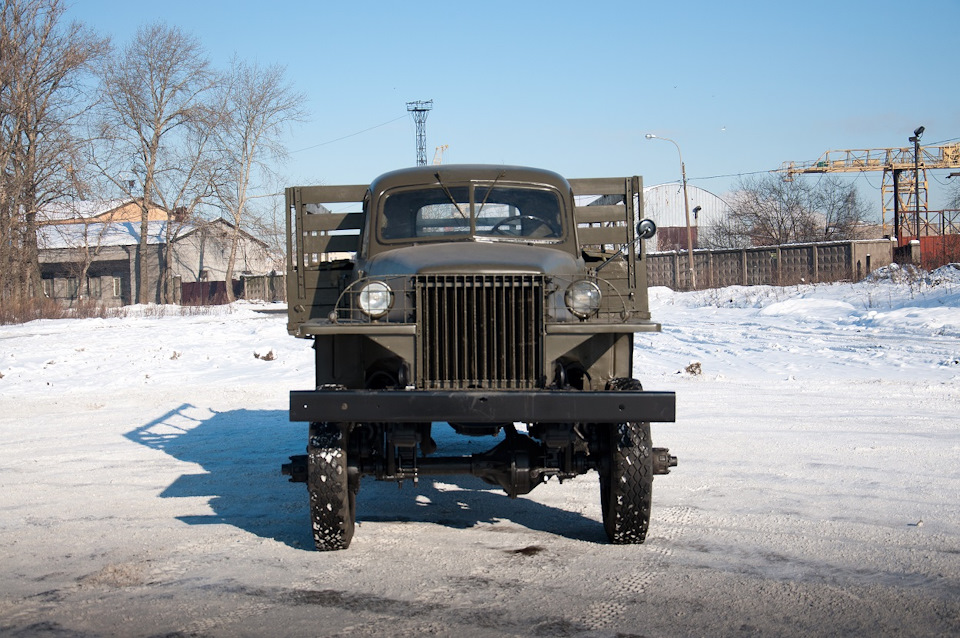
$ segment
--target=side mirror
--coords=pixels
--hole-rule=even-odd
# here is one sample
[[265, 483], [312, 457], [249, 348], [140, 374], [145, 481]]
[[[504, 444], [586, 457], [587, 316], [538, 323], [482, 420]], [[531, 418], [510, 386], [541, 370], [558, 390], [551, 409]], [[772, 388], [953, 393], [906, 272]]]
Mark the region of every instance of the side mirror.
[[643, 219], [638, 223], [637, 228], [638, 237], [641, 239], [649, 239], [654, 236], [657, 230], [656, 224], [651, 219]]

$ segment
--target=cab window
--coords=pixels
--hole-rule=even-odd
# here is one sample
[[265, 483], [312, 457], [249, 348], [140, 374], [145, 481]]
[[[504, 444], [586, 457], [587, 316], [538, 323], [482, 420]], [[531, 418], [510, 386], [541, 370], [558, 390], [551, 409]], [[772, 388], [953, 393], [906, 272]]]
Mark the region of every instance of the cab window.
[[475, 185], [443, 188], [439, 187], [402, 191], [388, 195], [384, 203], [379, 226], [380, 239], [387, 241], [418, 239], [452, 239], [476, 236], [495, 238], [519, 238], [531, 240], [556, 240], [562, 238], [561, 207], [559, 196], [550, 190], [518, 187]]

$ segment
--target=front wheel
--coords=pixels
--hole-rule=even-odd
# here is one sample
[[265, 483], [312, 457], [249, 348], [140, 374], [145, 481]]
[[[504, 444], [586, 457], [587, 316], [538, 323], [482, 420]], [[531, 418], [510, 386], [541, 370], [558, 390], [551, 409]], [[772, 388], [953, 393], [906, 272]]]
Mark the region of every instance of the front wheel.
[[320, 551], [340, 550], [349, 547], [355, 528], [355, 504], [357, 487], [349, 475], [347, 460], [347, 431], [337, 423], [313, 423], [310, 427], [307, 461], [308, 467], [307, 483], [310, 499], [311, 522], [316, 549]]
[[606, 534], [612, 544], [639, 544], [644, 542], [649, 526], [652, 498], [652, 464], [649, 423], [624, 423], [610, 426], [609, 439], [606, 462], [607, 466], [600, 477], [602, 515]]
[[[614, 544], [639, 544], [644, 542], [648, 530], [651, 511], [653, 472], [652, 442], [649, 422], [629, 422], [617, 424], [605, 424], [601, 433], [603, 460], [600, 470], [601, 506], [604, 525], [609, 541]], [[630, 379], [618, 380], [610, 389], [623, 390], [640, 389], [640, 383]]]

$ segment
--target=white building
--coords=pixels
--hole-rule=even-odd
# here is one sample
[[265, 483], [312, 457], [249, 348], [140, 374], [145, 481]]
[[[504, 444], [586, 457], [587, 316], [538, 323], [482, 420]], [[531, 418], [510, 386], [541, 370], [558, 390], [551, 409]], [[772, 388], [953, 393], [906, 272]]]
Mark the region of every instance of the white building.
[[[658, 227], [658, 233], [646, 243], [646, 252], [669, 251], [687, 248], [685, 203], [682, 183], [675, 182], [646, 187], [643, 189], [644, 203], [644, 216], [654, 221]], [[729, 215], [729, 206], [723, 199], [708, 191], [688, 183], [687, 188], [689, 203], [691, 232], [694, 248], [698, 247], [698, 235], [706, 233], [708, 228]]]
[[[78, 299], [96, 300], [109, 308], [134, 303], [141, 297], [137, 288], [140, 259], [145, 259], [148, 273], [148, 300], [159, 303], [163, 301], [160, 266], [169, 254], [168, 275], [173, 286], [175, 299], [185, 301], [200, 294], [208, 295], [213, 284], [225, 289], [226, 270], [233, 227], [229, 222], [220, 219], [201, 224], [154, 221], [148, 222], [147, 255], [140, 255], [140, 222], [46, 223], [38, 227], [39, 258], [45, 294], [70, 306]], [[274, 268], [266, 243], [241, 230], [233, 277], [267, 274]], [[169, 238], [171, 246], [169, 253], [164, 248]]]

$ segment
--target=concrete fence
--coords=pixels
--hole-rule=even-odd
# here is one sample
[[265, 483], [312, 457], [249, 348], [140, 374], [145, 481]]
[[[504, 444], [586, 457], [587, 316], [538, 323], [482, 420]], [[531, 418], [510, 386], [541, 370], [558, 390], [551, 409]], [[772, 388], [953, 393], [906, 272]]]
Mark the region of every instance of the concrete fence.
[[[860, 240], [809, 244], [798, 244], [740, 249], [694, 250], [697, 288], [702, 289], [736, 285], [785, 285], [846, 280], [858, 281], [875, 269], [893, 263], [895, 243], [889, 240]], [[688, 260], [685, 251], [646, 254], [648, 286], [664, 286], [677, 290], [689, 290]], [[285, 275], [280, 274], [259, 276], [244, 276], [242, 297], [249, 300], [286, 301]]]
[[242, 276], [243, 288], [243, 298], [249, 300], [260, 300], [269, 302], [286, 301], [286, 294], [285, 275], [281, 274], [271, 274], [273, 275], [250, 276]]
[[[873, 270], [893, 262], [895, 242], [883, 239], [799, 244], [738, 249], [694, 250], [694, 263], [696, 287], [702, 289], [738, 285], [786, 285], [847, 280], [859, 281]], [[664, 286], [677, 290], [690, 290], [689, 263], [686, 251], [646, 254], [648, 286]]]

